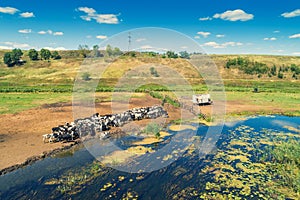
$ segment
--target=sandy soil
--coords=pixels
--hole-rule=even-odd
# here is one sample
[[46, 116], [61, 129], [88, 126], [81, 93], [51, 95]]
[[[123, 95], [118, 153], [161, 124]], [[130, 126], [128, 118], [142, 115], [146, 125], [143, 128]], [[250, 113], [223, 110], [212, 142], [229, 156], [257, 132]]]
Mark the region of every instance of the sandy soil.
[[[46, 151], [50, 151], [68, 144], [58, 143], [43, 143], [42, 139], [42, 135], [51, 132], [51, 128], [60, 124], [73, 121], [72, 104], [63, 103], [65, 104], [59, 104], [45, 105], [39, 108], [24, 111], [17, 114], [10, 114], [0, 115], [0, 128], [1, 126], [0, 135], [0, 170], [16, 164], [19, 164], [23, 162], [29, 157], [39, 155]], [[255, 112], [263, 110], [268, 111], [273, 111], [279, 108], [274, 108], [266, 106], [260, 106], [246, 105], [241, 102], [232, 102], [226, 102], [226, 113], [246, 111]], [[146, 98], [132, 98], [130, 101], [129, 108], [147, 106], [160, 105], [160, 101], [149, 96], [144, 97]], [[169, 105], [164, 105], [170, 117], [164, 122], [167, 123], [173, 120], [181, 118], [181, 113], [179, 109]], [[112, 113], [110, 102], [96, 103], [96, 111], [102, 114], [107, 114]], [[210, 114], [212, 110], [212, 106], [202, 106], [200, 108], [202, 113], [206, 114]], [[144, 125], [150, 122], [148, 120], [142, 120], [138, 122], [133, 122], [137, 125]], [[114, 109], [114, 113], [125, 111], [123, 106], [120, 103], [120, 108]], [[127, 125], [131, 128], [135, 126]]]

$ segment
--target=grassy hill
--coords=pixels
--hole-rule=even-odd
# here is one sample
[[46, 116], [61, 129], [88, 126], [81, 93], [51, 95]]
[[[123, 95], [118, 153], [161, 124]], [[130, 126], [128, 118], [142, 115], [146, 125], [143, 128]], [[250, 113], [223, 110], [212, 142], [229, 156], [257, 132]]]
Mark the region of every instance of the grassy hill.
[[[12, 67], [7, 67], [3, 62], [3, 50], [0, 53], [0, 91], [4, 92], [17, 91], [30, 92], [33, 88], [36, 91], [58, 91], [62, 92], [71, 91], [75, 79], [84, 60], [77, 51], [61, 51], [62, 59], [46, 61], [42, 60], [36, 61], [30, 61], [26, 51], [22, 59], [26, 61], [24, 65]], [[288, 68], [292, 65], [300, 66], [300, 57], [282, 56], [246, 55], [241, 56], [235, 55], [210, 55], [211, 59], [216, 63], [222, 78], [228, 90], [243, 89], [239, 87], [251, 88], [256, 87], [267, 88], [271, 91], [281, 87], [286, 86], [286, 90], [292, 92], [299, 83], [298, 76], [293, 78], [293, 72], [289, 70], [282, 71], [283, 76], [281, 79], [277, 76], [279, 68]], [[102, 73], [101, 86], [97, 89], [106, 88], [110, 88], [127, 72], [139, 66], [145, 65], [150, 63], [154, 64], [162, 64], [170, 67], [187, 79], [190, 83], [196, 87], [201, 83], [198, 73], [187, 60], [178, 58], [179, 59], [162, 58], [158, 56], [153, 57], [148, 55], [143, 55], [139, 54], [135, 57], [123, 56], [112, 62], [112, 58], [99, 58], [99, 61], [93, 62], [93, 66], [99, 63], [107, 62], [108, 68]], [[257, 62], [265, 64], [269, 68], [277, 66], [276, 75], [270, 76], [270, 73], [260, 74], [248, 74], [241, 70], [235, 66], [226, 69], [227, 60], [238, 58], [247, 59], [252, 62]], [[89, 72], [92, 79], [100, 75], [95, 72]]]
[[[44, 60], [30, 61], [25, 50], [22, 59], [27, 62], [21, 66], [7, 67], [3, 62], [4, 51], [0, 51], [0, 113], [13, 113], [41, 105], [47, 103], [64, 102], [71, 101], [74, 81], [77, 80], [88, 83], [93, 81], [84, 81], [81, 76], [85, 72], [89, 73], [90, 79], [95, 80], [102, 74], [97, 89], [98, 92], [108, 92], [113, 91], [115, 85], [125, 73], [130, 73], [142, 66], [146, 66], [144, 71], [137, 72], [139, 77], [156, 75], [151, 73], [151, 67], [153, 67], [159, 77], [160, 76], [159, 65], [164, 65], [169, 67], [170, 71], [174, 70], [188, 81], [198, 93], [206, 92], [207, 90], [203, 80], [199, 78], [199, 74], [189, 62], [189, 60], [181, 59], [162, 58], [160, 55], [142, 54], [137, 53], [134, 57], [130, 55], [122, 56], [118, 58], [102, 57], [96, 60], [91, 61], [81, 57], [78, 51], [60, 51], [62, 59], [46, 61]], [[248, 55], [209, 55], [217, 67], [224, 82], [227, 98], [227, 100], [233, 102], [238, 101], [253, 106], [271, 106], [281, 108], [288, 113], [299, 115], [300, 111], [296, 108], [300, 99], [299, 87], [300, 89], [300, 75], [293, 77], [295, 72], [291, 71], [291, 66], [300, 66], [300, 57], [290, 56]], [[155, 90], [164, 95], [172, 96], [172, 92], [165, 91], [164, 87], [157, 85], [142, 86], [138, 91], [142, 92], [146, 90]], [[252, 67], [255, 71], [257, 66], [267, 70], [267, 73], [245, 72], [245, 68]], [[243, 60], [242, 65], [230, 65], [228, 68], [228, 61], [237, 60]], [[254, 88], [258, 88], [260, 93], [255, 94], [252, 92]], [[270, 73], [275, 64], [276, 70], [272, 76]], [[283, 76], [278, 78], [279, 69]], [[104, 70], [100, 67], [104, 65], [108, 67]], [[83, 71], [82, 66], [89, 66]]]

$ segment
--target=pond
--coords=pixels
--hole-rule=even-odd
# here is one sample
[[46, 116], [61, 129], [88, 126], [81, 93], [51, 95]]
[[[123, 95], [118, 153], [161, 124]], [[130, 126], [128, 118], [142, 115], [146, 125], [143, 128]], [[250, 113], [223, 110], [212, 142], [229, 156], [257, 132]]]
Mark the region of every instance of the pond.
[[[168, 165], [160, 169], [151, 172], [133, 173], [117, 170], [113, 167], [108, 167], [95, 159], [87, 149], [80, 146], [65, 152], [60, 153], [55, 156], [46, 158], [31, 165], [4, 175], [0, 177], [0, 199], [227, 199], [295, 199], [299, 197], [300, 170], [298, 162], [290, 168], [291, 174], [297, 182], [290, 181], [282, 176], [279, 167], [285, 167], [284, 163], [275, 164], [276, 157], [272, 157], [273, 150], [287, 144], [299, 144], [300, 134], [300, 117], [272, 116], [255, 116], [241, 121], [226, 123], [213, 151], [204, 156], [200, 156], [198, 151], [191, 145], [183, 150], [179, 157]], [[165, 139], [157, 143], [141, 145], [145, 147], [157, 150], [167, 145], [171, 138], [176, 136], [176, 131], [169, 131]], [[137, 141], [132, 135], [115, 139], [114, 144], [123, 149], [128, 149], [132, 143]], [[196, 135], [191, 138], [202, 140], [208, 127], [189, 124], [198, 128]], [[163, 156], [157, 159], [162, 162], [178, 153], [173, 150], [172, 154]], [[300, 160], [298, 152], [291, 152], [296, 160]], [[297, 147], [289, 147], [285, 147], [296, 151]], [[131, 165], [125, 161], [125, 165]]]

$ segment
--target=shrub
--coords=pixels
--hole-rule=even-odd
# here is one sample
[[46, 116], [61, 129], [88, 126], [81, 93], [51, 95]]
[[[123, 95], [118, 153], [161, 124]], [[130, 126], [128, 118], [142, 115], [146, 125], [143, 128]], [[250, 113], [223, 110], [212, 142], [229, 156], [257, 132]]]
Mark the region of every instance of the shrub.
[[84, 72], [81, 77], [82, 77], [82, 80], [87, 81], [91, 80], [90, 74], [88, 72]]
[[61, 59], [61, 57], [58, 52], [59, 51], [54, 51], [51, 55], [51, 56], [54, 60]]
[[159, 75], [155, 68], [153, 67], [151, 67], [150, 70], [151, 75], [155, 77], [159, 77]]
[[147, 134], [154, 134], [156, 136], [158, 132], [159, 135], [159, 133], [161, 129], [161, 128], [158, 124], [154, 123], [149, 123], [151, 124], [148, 124], [145, 128], [143, 132]]

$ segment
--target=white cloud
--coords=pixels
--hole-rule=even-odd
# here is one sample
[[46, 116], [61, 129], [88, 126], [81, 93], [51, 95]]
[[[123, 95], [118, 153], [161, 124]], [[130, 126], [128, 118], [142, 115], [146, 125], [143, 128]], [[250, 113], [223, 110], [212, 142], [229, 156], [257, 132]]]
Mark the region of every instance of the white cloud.
[[97, 39], [101, 39], [104, 40], [102, 39], [107, 39], [107, 36], [105, 35], [100, 35], [96, 36]]
[[155, 48], [150, 45], [144, 45], [139, 48], [141, 49], [152, 49]]
[[189, 47], [185, 46], [181, 46], [181, 49], [187, 49]]
[[136, 42], [139, 42], [146, 41], [146, 38], [140, 38], [136, 39]]
[[281, 16], [285, 17], [286, 18], [290, 18], [300, 16], [300, 9], [297, 9], [291, 12], [286, 12], [281, 14]]
[[56, 36], [61, 36], [65, 34], [62, 32], [54, 32], [53, 35]]
[[213, 19], [210, 17], [203, 17], [198, 19], [201, 21], [208, 21]]
[[79, 7], [78, 10], [79, 11], [86, 13], [88, 15], [80, 16], [83, 20], [87, 21], [91, 21], [92, 19], [96, 20], [97, 23], [112, 24], [118, 24], [119, 22], [119, 18], [118, 20], [117, 15], [113, 14], [98, 14], [95, 9], [86, 7]]
[[274, 37], [270, 37], [272, 38], [265, 38], [262, 40], [269, 41], [274, 41], [278, 39]]
[[86, 38], [91, 39], [93, 37], [91, 35], [87, 35]]
[[299, 34], [295, 34], [288, 37], [291, 39], [300, 38], [300, 33]]
[[208, 37], [211, 33], [210, 32], [206, 32], [200, 31], [201, 32], [197, 32], [197, 34], [203, 36], [204, 38]]
[[5, 46], [1, 46], [0, 44], [0, 49], [3, 50], [8, 50], [13, 49], [13, 47]]
[[281, 49], [277, 50], [273, 50], [273, 52], [275, 52], [280, 53], [285, 51]]
[[92, 8], [84, 7], [79, 7], [78, 10], [84, 12], [88, 14], [92, 14], [96, 13], [96, 10]]
[[56, 48], [52, 47], [44, 47], [42, 48], [47, 49], [51, 51], [56, 51], [54, 50], [58, 51], [63, 50], [68, 50], [64, 47], [54, 47]]
[[46, 30], [48, 31], [41, 30], [43, 31], [39, 31], [38, 34], [43, 35], [47, 34], [56, 36], [60, 36], [64, 35], [64, 33], [59, 31], [58, 32], [54, 32], [51, 30]]
[[213, 18], [218, 18], [229, 21], [245, 21], [252, 20], [254, 17], [254, 15], [246, 13], [246, 12], [240, 9], [235, 9], [237, 10], [229, 10], [223, 13], [219, 14], [218, 13], [213, 16]]
[[200, 39], [200, 36], [194, 36], [195, 39]]
[[300, 52], [293, 52], [295, 53], [291, 53], [294, 55], [300, 55]]
[[201, 46], [204, 46], [216, 48], [225, 48], [223, 47], [219, 44], [215, 42], [208, 42], [206, 43], [205, 43]]
[[[8, 46], [4, 46], [8, 48], [7, 49], [19, 48], [24, 49], [29, 49], [30, 47], [30, 45], [25, 43], [8, 42], [6, 42], [2, 43]], [[4, 47], [3, 45], [2, 47]]]
[[222, 38], [226, 36], [222, 34], [221, 34], [216, 35], [217, 38]]
[[43, 35], [46, 34], [48, 33], [45, 31], [40, 31], [37, 33]]
[[272, 32], [274, 33], [280, 33], [280, 31], [279, 30], [275, 30], [275, 31]]
[[28, 18], [35, 17], [34, 13], [32, 12], [23, 12], [25, 13], [21, 13], [20, 16], [24, 18]]
[[162, 48], [154, 47], [150, 45], [144, 45], [140, 47], [140, 49], [148, 51], [147, 50], [162, 52], [168, 51], [170, 49]]
[[211, 42], [206, 42], [208, 43], [204, 43], [204, 44], [200, 46], [205, 46], [215, 48], [225, 48], [229, 46], [233, 47], [238, 46], [244, 45], [242, 44], [244, 43], [236, 42], [227, 42], [223, 43]]
[[32, 30], [30, 29], [21, 29], [23, 30], [18, 30], [19, 33], [22, 33], [27, 34], [32, 32]]
[[0, 11], [1, 13], [10, 14], [14, 14], [19, 11], [18, 9], [11, 7], [0, 7]]

